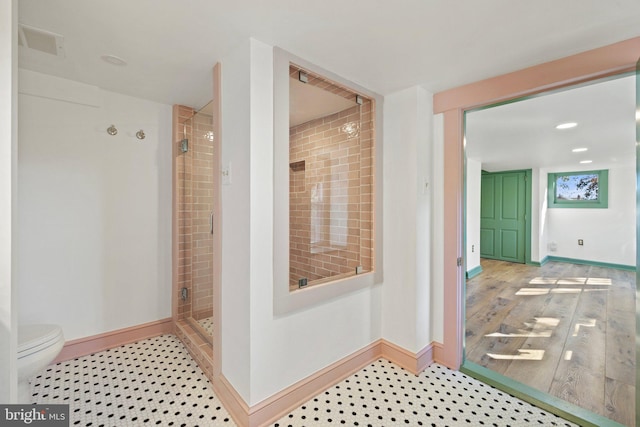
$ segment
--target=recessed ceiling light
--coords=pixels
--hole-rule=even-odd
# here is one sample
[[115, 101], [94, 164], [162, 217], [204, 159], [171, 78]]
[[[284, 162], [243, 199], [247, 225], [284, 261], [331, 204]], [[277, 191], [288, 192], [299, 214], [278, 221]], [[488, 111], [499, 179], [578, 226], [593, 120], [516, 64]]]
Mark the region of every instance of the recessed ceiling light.
[[127, 65], [127, 62], [121, 58], [118, 57], [113, 55], [106, 54], [101, 56], [101, 59], [106, 62], [113, 65], [119, 66], [123, 66]]
[[556, 126], [556, 129], [569, 129], [577, 126], [577, 123], [575, 122], [566, 122], [568, 123], [563, 123]]
[[580, 147], [582, 148], [576, 148], [572, 149], [572, 153], [573, 152], [575, 153], [588, 151], [588, 148]]
[[583, 160], [579, 162], [582, 164], [588, 164], [592, 163], [592, 160]]

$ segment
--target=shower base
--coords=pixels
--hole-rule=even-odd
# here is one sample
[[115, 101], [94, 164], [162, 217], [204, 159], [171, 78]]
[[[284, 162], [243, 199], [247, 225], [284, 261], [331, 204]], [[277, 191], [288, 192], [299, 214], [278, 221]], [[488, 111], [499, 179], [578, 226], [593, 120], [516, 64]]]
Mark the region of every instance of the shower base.
[[197, 323], [207, 332], [207, 334], [211, 336], [213, 333], [213, 317], [208, 317], [198, 320], [197, 319]]

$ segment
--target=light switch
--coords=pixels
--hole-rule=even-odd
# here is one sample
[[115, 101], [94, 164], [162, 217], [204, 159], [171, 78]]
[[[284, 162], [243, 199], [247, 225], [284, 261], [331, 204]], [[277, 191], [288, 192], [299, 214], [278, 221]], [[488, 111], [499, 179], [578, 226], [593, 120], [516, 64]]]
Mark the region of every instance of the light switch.
[[231, 185], [232, 181], [232, 173], [231, 162], [228, 162], [225, 167], [224, 165], [221, 170], [222, 180], [222, 185]]

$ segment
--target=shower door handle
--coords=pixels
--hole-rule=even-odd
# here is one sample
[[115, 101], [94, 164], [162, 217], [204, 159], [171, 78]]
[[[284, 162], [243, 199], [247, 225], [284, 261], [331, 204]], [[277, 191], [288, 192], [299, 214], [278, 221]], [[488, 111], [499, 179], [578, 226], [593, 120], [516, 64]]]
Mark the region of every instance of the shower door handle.
[[214, 234], [214, 225], [213, 227], [214, 221], [214, 212], [212, 211], [211, 210], [209, 219], [210, 229], [210, 234]]

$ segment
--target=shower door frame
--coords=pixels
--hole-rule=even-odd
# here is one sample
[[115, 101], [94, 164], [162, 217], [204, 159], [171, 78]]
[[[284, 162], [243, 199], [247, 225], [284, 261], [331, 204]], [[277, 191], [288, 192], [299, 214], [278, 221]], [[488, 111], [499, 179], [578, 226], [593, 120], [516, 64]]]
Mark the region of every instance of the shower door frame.
[[[204, 363], [209, 357], [213, 360], [210, 369], [203, 369], [212, 383], [220, 377], [221, 369], [221, 234], [222, 225], [220, 211], [221, 213], [221, 148], [222, 142], [221, 119], [221, 63], [216, 63], [212, 71], [213, 86], [212, 101], [212, 107], [213, 129], [215, 141], [213, 145], [213, 168], [212, 172], [213, 206], [212, 231], [213, 257], [212, 261], [213, 315], [212, 351], [209, 355], [199, 342], [192, 346], [188, 346], [191, 351], [201, 352], [201, 354], [194, 355], [198, 361]], [[180, 336], [180, 331], [178, 326], [180, 299], [179, 272], [179, 234], [178, 211], [177, 176], [178, 142], [172, 138], [173, 173], [172, 194], [172, 314], [175, 332]], [[174, 134], [179, 125], [177, 115], [174, 113], [173, 124]]]
[[213, 243], [213, 314], [212, 351], [213, 365], [212, 370], [213, 376], [212, 380], [217, 380], [221, 373], [221, 332], [222, 328], [221, 321], [221, 274], [222, 264], [221, 260], [222, 242], [221, 197], [221, 149], [222, 145], [221, 110], [221, 63], [216, 63], [212, 70], [213, 88], [212, 98], [213, 106], [213, 129], [215, 140], [213, 148], [213, 205], [212, 221]]

